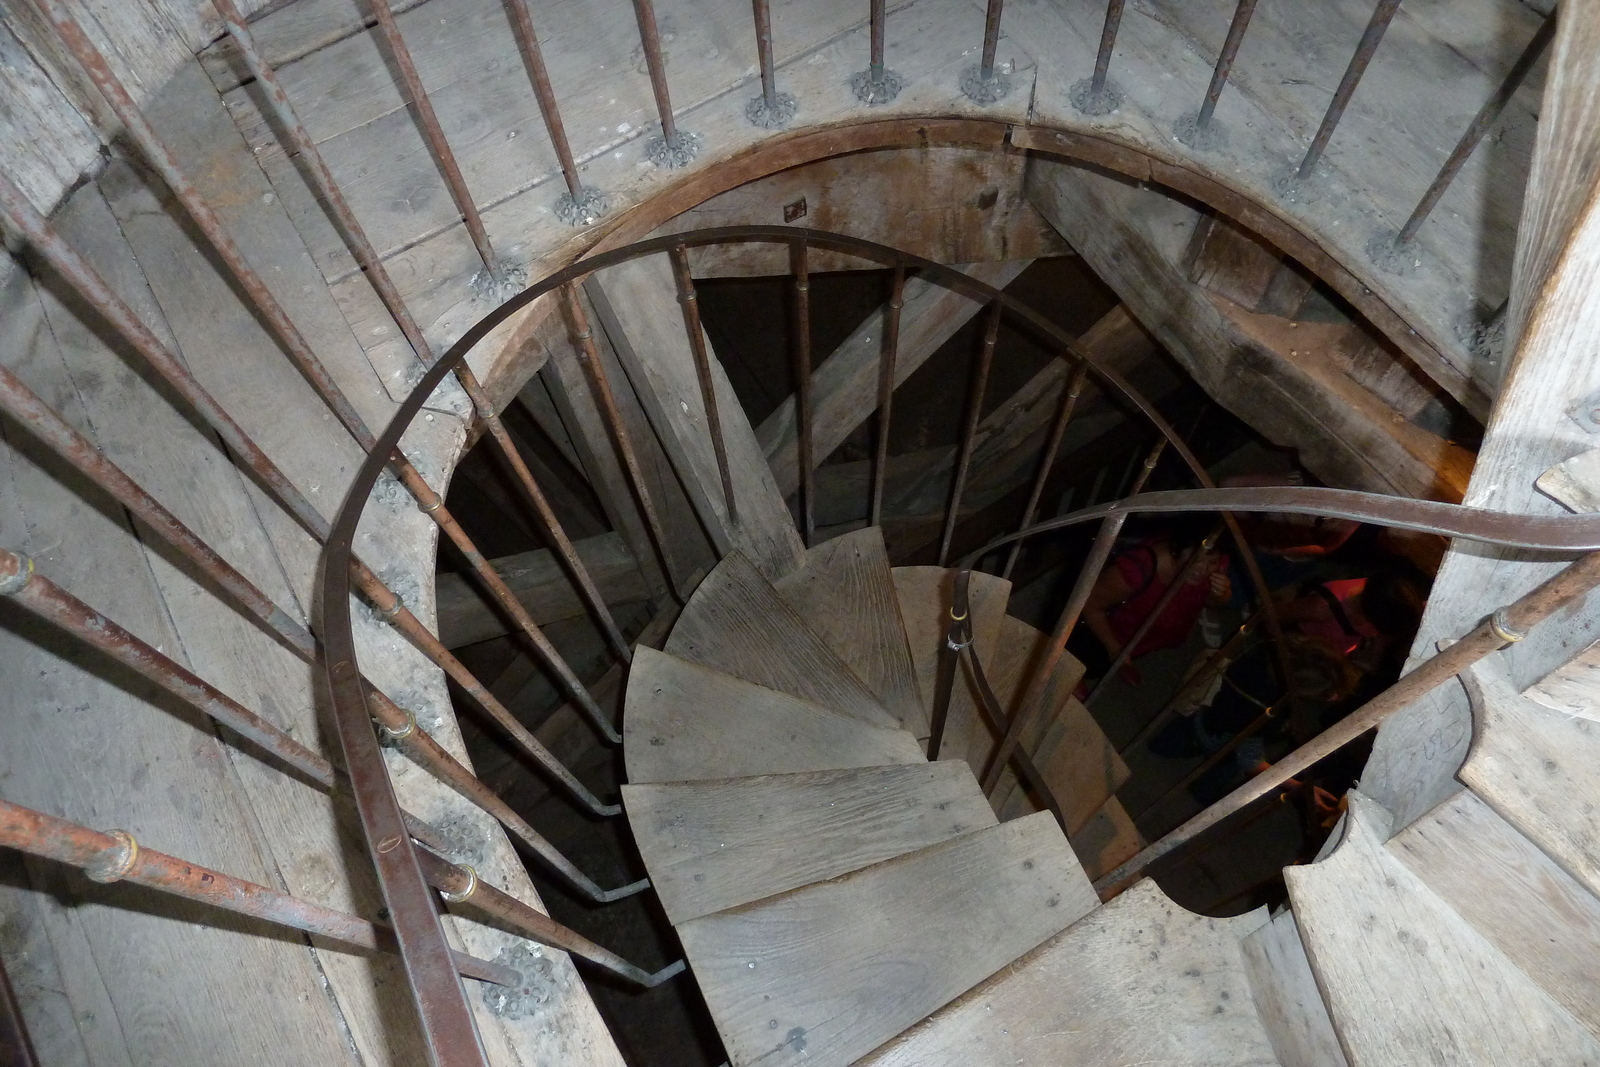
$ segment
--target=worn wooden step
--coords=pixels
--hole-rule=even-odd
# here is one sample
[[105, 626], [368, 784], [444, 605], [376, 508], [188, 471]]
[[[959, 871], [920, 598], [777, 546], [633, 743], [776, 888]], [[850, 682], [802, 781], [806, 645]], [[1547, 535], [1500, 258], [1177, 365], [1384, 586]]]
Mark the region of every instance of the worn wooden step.
[[[906, 724], [920, 739], [928, 736], [928, 718], [934, 696], [938, 653], [946, 641], [956, 572], [946, 568], [922, 566], [893, 568], [892, 575], [924, 708], [917, 725]], [[1000, 627], [1011, 591], [1011, 582], [982, 572], [973, 572], [969, 588], [969, 607], [974, 647], [988, 672], [998, 645]], [[976, 713], [975, 696], [963, 672], [956, 679], [948, 716], [942, 758], [966, 758], [965, 738]]]
[[1498, 654], [1480, 661], [1461, 676], [1474, 708], [1475, 739], [1459, 777], [1508, 821], [1596, 895], [1600, 895], [1600, 795], [1600, 722], [1552, 710], [1515, 691]]
[[1111, 796], [1084, 824], [1069, 835], [1069, 842], [1090, 880], [1095, 880], [1110, 872], [1138, 853], [1147, 843], [1139, 832], [1136, 825], [1117, 797]]
[[631, 665], [625, 699], [624, 750], [628, 780], [635, 783], [670, 782], [923, 762], [923, 755], [912, 736], [897, 727], [874, 726], [828, 708], [641, 646]]
[[1264, 911], [1229, 919], [1212, 919], [1190, 913], [1168, 900], [1154, 883], [1146, 879], [1001, 973], [862, 1061], [875, 1067], [1058, 1067], [1128, 1067], [1135, 1064], [1180, 1064], [1186, 1067], [1265, 1067], [1278, 1064], [1255, 1010], [1238, 940], [1264, 923]]
[[677, 930], [733, 1064], [824, 1066], [850, 1064], [1047, 939], [1096, 906], [1097, 898], [1050, 816], [1038, 815], [981, 830], [841, 877], [679, 925]]
[[880, 528], [870, 527], [835, 538], [808, 551], [800, 568], [773, 583], [779, 594], [853, 671], [901, 724], [914, 729], [921, 720], [923, 704]]
[[1524, 1064], [1566, 1065], [1600, 1063], [1600, 1045], [1579, 1023], [1385, 847], [1392, 819], [1379, 804], [1352, 790], [1345, 837], [1327, 858], [1314, 864], [1286, 868], [1285, 876], [1304, 943], [1352, 1067], [1393, 1067], [1397, 1065]]
[[899, 724], [866, 685], [781, 596], [742, 553], [732, 550], [704, 580], [686, 604], [665, 645], [665, 651], [680, 658], [762, 686], [808, 700], [875, 725], [890, 727]]
[[1600, 1036], [1600, 901], [1471, 791], [1462, 791], [1402, 831], [1387, 846], [1414, 874], [1596, 1037]]
[[633, 834], [663, 908], [675, 924], [847, 873], [997, 823], [975, 780], [963, 763], [941, 762], [706, 781], [623, 786], [623, 794]]
[[1285, 911], [1241, 941], [1257, 1012], [1281, 1067], [1349, 1067], [1302, 943], [1293, 911]]

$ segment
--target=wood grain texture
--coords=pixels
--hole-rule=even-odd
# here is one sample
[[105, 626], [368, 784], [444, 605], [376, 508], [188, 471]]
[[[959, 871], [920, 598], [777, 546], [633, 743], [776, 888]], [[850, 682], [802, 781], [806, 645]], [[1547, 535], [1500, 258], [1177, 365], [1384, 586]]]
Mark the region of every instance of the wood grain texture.
[[901, 725], [918, 722], [923, 703], [880, 529], [868, 528], [838, 537], [808, 550], [801, 567], [773, 583], [778, 593], [867, 686]]
[[634, 837], [663, 907], [674, 924], [845, 874], [997, 822], [969, 770], [960, 763], [941, 762], [685, 783], [623, 786], [623, 795]]
[[1096, 906], [1097, 899], [1050, 816], [1041, 815], [982, 830], [844, 876], [738, 909], [698, 918], [677, 928], [733, 1064], [849, 1064], [1055, 934]]
[[[936, 682], [938, 650], [946, 642], [956, 572], [942, 567], [895, 567], [891, 572], [925, 711], [916, 725], [906, 724], [921, 740], [926, 738]], [[974, 647], [988, 671], [998, 650], [999, 633], [1011, 589], [1011, 582], [982, 572], [973, 572], [968, 596]], [[964, 672], [958, 674], [953, 689], [941, 758], [966, 758], [965, 740], [977, 715], [974, 691]], [[974, 773], [982, 774], [982, 765], [973, 764]]]
[[1473, 1063], [1568, 1065], [1600, 1062], [1600, 1045], [1563, 1009], [1384, 847], [1392, 819], [1377, 803], [1352, 790], [1345, 837], [1331, 856], [1313, 865], [1288, 867], [1284, 874], [1305, 945], [1352, 1067], [1395, 1064], [1446, 1065]]
[[726, 556], [696, 590], [684, 608], [663, 649], [673, 655], [753, 683], [790, 694], [880, 727], [897, 726], [897, 721], [850, 668], [783, 599], [742, 553], [736, 550]]
[[1472, 792], [1465, 790], [1401, 832], [1385, 846], [1423, 882], [1596, 1037], [1600, 1037], [1600, 901]]
[[1108, 873], [1139, 852], [1147, 844], [1118, 798], [1112, 796], [1080, 827], [1069, 835], [1069, 841], [1087, 875], [1094, 880]]
[[1129, 1067], [1140, 1064], [1182, 1064], [1186, 1067], [1268, 1067], [1277, 1063], [1254, 1009], [1238, 941], [1265, 921], [1263, 911], [1221, 921], [1192, 914], [1170, 902], [1153, 882], [1145, 880], [863, 1061], [873, 1067], [956, 1064], [972, 1067]]
[[1516, 692], [1507, 678], [1502, 653], [1484, 659], [1460, 676], [1471, 700], [1476, 730], [1467, 762], [1460, 772], [1461, 780], [1593, 893], [1600, 895], [1600, 733], [1600, 722], [1552, 711]]
[[1241, 941], [1247, 973], [1259, 1016], [1281, 1067], [1349, 1067], [1304, 949], [1293, 912], [1286, 910]]
[[638, 648], [630, 671], [625, 696], [624, 753], [630, 783], [669, 782], [922, 762], [922, 754], [911, 736], [898, 728], [869, 725], [852, 716], [654, 650]]

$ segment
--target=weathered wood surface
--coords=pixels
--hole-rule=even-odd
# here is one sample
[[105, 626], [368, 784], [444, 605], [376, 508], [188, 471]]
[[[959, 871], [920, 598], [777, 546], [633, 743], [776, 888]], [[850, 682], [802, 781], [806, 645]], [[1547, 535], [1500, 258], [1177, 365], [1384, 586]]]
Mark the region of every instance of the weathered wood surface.
[[[887, 307], [878, 309], [813, 370], [813, 455], [826, 458], [877, 409], [877, 390], [887, 318]], [[899, 386], [982, 308], [975, 301], [914, 276], [905, 285], [895, 368], [895, 386]], [[755, 431], [780, 491], [787, 495], [795, 492], [799, 484], [797, 431], [794, 399], [790, 396]], [[1028, 266], [1028, 260], [996, 263], [959, 263], [961, 271], [1002, 290]]]
[[650, 649], [638, 648], [629, 673], [625, 698], [624, 747], [628, 781], [635, 783], [671, 782], [923, 762], [915, 740], [899, 728], [870, 725], [850, 715]]
[[[1558, 507], [1535, 488], [1535, 480], [1555, 464], [1594, 447], [1593, 437], [1569, 414], [1574, 404], [1600, 391], [1600, 363], [1593, 359], [1593, 338], [1600, 335], [1600, 49], [1600, 2], [1584, 0], [1562, 7], [1538, 130], [1538, 141], [1518, 238], [1516, 267], [1507, 321], [1506, 352], [1514, 353], [1496, 401], [1464, 504], [1519, 513], [1558, 513]], [[1421, 815], [1451, 790], [1453, 774], [1466, 756], [1471, 716], [1459, 688], [1443, 687], [1383, 724], [1362, 784], [1404, 824]], [[1411, 661], [1429, 658], [1438, 639], [1458, 637], [1481, 618], [1547, 579], [1562, 564], [1534, 555], [1465, 544], [1447, 554], [1435, 580]], [[1588, 601], [1543, 624], [1508, 656], [1508, 669], [1518, 689], [1533, 682], [1600, 637], [1596, 608]]]
[[[1132, 311], [1213, 398], [1276, 443], [1296, 448], [1304, 465], [1325, 482], [1342, 487], [1415, 497], [1448, 497], [1466, 483], [1457, 449], [1423, 429], [1395, 419], [1388, 405], [1347, 375], [1313, 356], [1310, 342], [1303, 358], [1297, 345], [1280, 345], [1291, 334], [1315, 332], [1309, 325], [1273, 330], [1273, 318], [1226, 304], [1188, 280], [1183, 258], [1201, 214], [1182, 200], [1077, 166], [1037, 159], [1030, 164], [1029, 196]], [[1448, 479], [1437, 473], [1442, 465], [1451, 473]]]
[[1039, 815], [968, 834], [831, 881], [679, 925], [678, 932], [732, 1060], [739, 1063], [849, 1064], [1011, 962], [1095, 907], [1098, 901], [1049, 815]]
[[654, 887], [670, 920], [676, 924], [848, 873], [997, 823], [970, 771], [959, 763], [930, 763], [698, 782], [623, 786], [623, 795], [632, 829]]
[[1596, 799], [1600, 794], [1600, 722], [1553, 711], [1516, 692], [1506, 675], [1502, 652], [1475, 665], [1460, 677], [1471, 700], [1475, 730], [1470, 753], [1459, 774], [1462, 781], [1595, 894], [1600, 895], [1600, 822], [1594, 818]]
[[[588, 609], [562, 567], [547, 548], [491, 560], [491, 564], [539, 626], [585, 614]], [[439, 635], [448, 647], [456, 647], [511, 633], [514, 628], [472, 579], [456, 573], [445, 573], [436, 577]], [[574, 542], [576, 550], [606, 603], [611, 604], [649, 599], [651, 594], [635, 559], [619, 534], [612, 532]]]
[[1069, 835], [1069, 842], [1088, 876], [1094, 880], [1115, 869], [1140, 851], [1147, 844], [1118, 798], [1112, 796], [1078, 829]]
[[800, 568], [773, 583], [780, 596], [877, 696], [886, 710], [903, 725], [918, 722], [923, 706], [881, 530], [868, 528], [823, 543], [809, 550]]
[[790, 694], [877, 726], [895, 726], [897, 721], [838, 654], [833, 651], [740, 552], [733, 551], [704, 580], [684, 608], [664, 648], [673, 655], [753, 683]]
[[1600, 901], [1472, 792], [1463, 791], [1402, 831], [1385, 846], [1422, 881], [1592, 1034], [1600, 1039]]
[[[919, 739], [926, 739], [936, 687], [938, 651], [947, 640], [954, 589], [955, 571], [936, 567], [898, 567], [891, 570], [919, 689], [925, 705], [921, 719], [914, 725], [906, 724]], [[988, 670], [999, 650], [999, 634], [1011, 588], [1010, 582], [982, 572], [974, 572], [969, 587], [969, 607], [973, 645]], [[969, 723], [977, 716], [975, 692], [964, 671], [958, 672], [953, 688], [940, 758], [957, 759], [965, 757], [964, 740], [970, 731]], [[981, 775], [983, 767], [974, 765], [974, 772]]]
[[722, 496], [720, 476], [693, 357], [668, 259], [662, 254], [613, 267], [592, 278], [586, 288], [654, 429], [719, 554], [735, 546], [772, 580], [799, 566], [805, 549], [743, 410], [702, 328], [734, 496], [734, 518]]
[[1293, 912], [1286, 910], [1241, 941], [1245, 966], [1258, 1014], [1281, 1067], [1349, 1067], [1309, 962]]
[[1329, 857], [1313, 865], [1287, 867], [1285, 876], [1304, 942], [1352, 1067], [1397, 1063], [1451, 1065], [1472, 1062], [1565, 1065], [1600, 1061], [1600, 1044], [1561, 1007], [1384, 847], [1392, 819], [1376, 802], [1352, 790], [1346, 837]]
[[1073, 1065], [1077, 1067], [1119, 1067], [1148, 1063], [1179, 1063], [1196, 1067], [1268, 1067], [1277, 1063], [1254, 1010], [1238, 941], [1265, 921], [1264, 911], [1225, 920], [1197, 916], [1170, 902], [1152, 881], [1140, 883], [861, 1062], [877, 1067], [954, 1063], [982, 1067]]

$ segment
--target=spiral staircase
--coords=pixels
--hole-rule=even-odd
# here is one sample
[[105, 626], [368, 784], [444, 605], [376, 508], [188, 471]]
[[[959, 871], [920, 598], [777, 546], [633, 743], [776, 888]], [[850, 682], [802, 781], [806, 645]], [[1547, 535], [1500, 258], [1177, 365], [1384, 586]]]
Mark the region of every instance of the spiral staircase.
[[[1405, 264], [1376, 260], [1472, 111], [1493, 94], [1550, 7], [1504, 0], [1409, 5], [1311, 181], [1288, 178], [1373, 11], [1364, 1], [1260, 14], [1208, 141], [1174, 135], [1206, 92], [1235, 4], [1109, 4], [1055, 0], [986, 5], [940, 0], [892, 5], [776, 3], [764, 58], [743, 4], [692, 3], [651, 5], [533, 4], [583, 173], [569, 190], [604, 189], [607, 213], [562, 219], [560, 168], [499, 3], [434, 0], [394, 6], [504, 260], [498, 273], [449, 198], [416, 119], [421, 97], [382, 46], [368, 5], [315, 0], [242, 6], [422, 329], [411, 337], [316, 186], [211, 5], [49, 0], [0, 12], [8, 255], [0, 268], [0, 361], [98, 458], [111, 460], [242, 578], [222, 585], [157, 522], [13, 415], [0, 422], [0, 621], [0, 800], [100, 834], [75, 865], [0, 849], [0, 1063], [121, 1064], [623, 1063], [573, 955], [524, 935], [540, 906], [510, 829], [399, 749], [372, 750], [406, 813], [434, 834], [450, 870], [425, 909], [475, 979], [458, 983], [473, 1047], [438, 1048], [421, 1020], [427, 993], [371, 923], [401, 922], [380, 836], [338, 776], [354, 750], [332, 725], [322, 516], [348, 517], [346, 539], [399, 599], [349, 608], [350, 657], [397, 710], [385, 738], [428, 742], [470, 771], [442, 668], [392, 624], [432, 620], [439, 507], [383, 475], [286, 353], [283, 332], [178, 202], [189, 191], [207, 201], [362, 422], [393, 429], [418, 478], [442, 492], [460, 455], [538, 366], [566, 384], [572, 424], [599, 417], [570, 353], [583, 348], [554, 291], [473, 332], [514, 291], [654, 233], [692, 232], [716, 197], [812, 160], [953, 147], [1017, 160], [1015, 191], [1131, 297], [1165, 277], [1090, 221], [1113, 222], [1179, 260], [1195, 204], [1244, 226], [1318, 276], [1380, 334], [1399, 365], [1487, 423], [1466, 502], [1523, 515], [1600, 507], [1588, 465], [1594, 420], [1600, 7], [1566, 0], [1541, 95], [1515, 84], [1497, 152], [1471, 162]], [[669, 631], [632, 645], [621, 696], [626, 818], [690, 971], [633, 977], [698, 983], [732, 1063], [1600, 1065], [1600, 742], [1592, 611], [1580, 605], [1387, 721], [1343, 829], [1319, 862], [1287, 871], [1291, 909], [1214, 920], [1179, 909], [1148, 879], [1102, 903], [1093, 885], [1144, 846], [1115, 795], [1127, 769], [1072, 692], [1080, 668], [1062, 660], [1020, 748], [1058, 789], [1059, 820], [1008, 769], [989, 792], [978, 784], [1004, 731], [969, 672], [956, 677], [939, 761], [925, 760], [956, 572], [890, 565], [876, 526], [805, 548], [783, 498], [804, 475], [776, 475], [717, 369], [741, 518], [722, 489], [689, 356], [648, 331], [678, 316], [667, 272], [582, 297], [639, 402], [634, 429], [659, 439], [657, 485], [682, 482], [683, 557], [648, 578], [664, 603], [681, 580], [686, 603]], [[1551, 554], [1460, 546], [1441, 568], [1415, 661], [1560, 570]], [[307, 933], [112, 881], [161, 852], [202, 881], [218, 872], [366, 926]], [[1016, 716], [1048, 637], [1007, 615], [1008, 582], [973, 575], [971, 641], [1006, 716]], [[19, 605], [49, 579], [124, 628], [129, 647], [216, 687], [199, 703]], [[1209, 389], [1247, 403], [1252, 365], [1209, 360], [1192, 328], [1217, 316], [1215, 302], [1145, 308], [1148, 325]], [[192, 184], [164, 178], [56, 30], [75, 14]], [[70, 281], [31, 216], [78, 253], [149, 333], [137, 339]], [[601, 429], [591, 473], [646, 558], [651, 530]], [[1298, 382], [1268, 399], [1288, 436], [1319, 433], [1312, 410], [1340, 394]], [[483, 400], [448, 380], [413, 396], [430, 358], [466, 336]], [[868, 220], [945, 263], [958, 247], [911, 225], [913, 194]], [[680, 169], [645, 162], [639, 141], [678, 118], [701, 150]], [[799, 102], [788, 129], [752, 124], [758, 64]], [[869, 103], [848, 88], [876, 38], [901, 95]], [[520, 934], [466, 906], [481, 881], [522, 907]], [[146, 360], [158, 348], [202, 388], [185, 394]], [[1153, 186], [1188, 216], [1136, 206]], [[1111, 111], [1081, 107], [1096, 78]], [[279, 613], [239, 610], [239, 588]], [[251, 718], [208, 719], [226, 701]]]

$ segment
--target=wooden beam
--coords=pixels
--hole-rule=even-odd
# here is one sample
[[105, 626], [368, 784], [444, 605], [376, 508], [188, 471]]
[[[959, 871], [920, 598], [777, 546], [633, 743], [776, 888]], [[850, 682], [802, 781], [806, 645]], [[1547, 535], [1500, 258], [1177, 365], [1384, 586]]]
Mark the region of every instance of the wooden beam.
[[[489, 561], [539, 625], [583, 615], [586, 609], [560, 565], [548, 549], [539, 549]], [[436, 580], [439, 638], [452, 649], [510, 633], [513, 628], [472, 579], [454, 573], [439, 573]], [[574, 545], [607, 604], [650, 599], [652, 592], [623, 536], [615, 531], [576, 541]]]
[[584, 286], [660, 441], [719, 556], [737, 547], [769, 578], [780, 577], [800, 564], [804, 551], [791, 516], [737, 398], [717, 359], [710, 363], [736, 504], [738, 524], [729, 522], [693, 358], [667, 257], [654, 256], [622, 264], [594, 275]]
[[[887, 306], [872, 315], [815, 368], [814, 377], [814, 455], [828, 457], [876, 408], [876, 384]], [[966, 297], [915, 277], [906, 283], [896, 367], [896, 386], [901, 384], [979, 311], [981, 306]], [[797, 445], [793, 397], [784, 401], [756, 430], [756, 437], [780, 492], [787, 496], [798, 488]], [[959, 265], [964, 273], [1002, 289], [1024, 271], [1031, 260]]]

